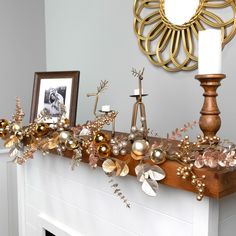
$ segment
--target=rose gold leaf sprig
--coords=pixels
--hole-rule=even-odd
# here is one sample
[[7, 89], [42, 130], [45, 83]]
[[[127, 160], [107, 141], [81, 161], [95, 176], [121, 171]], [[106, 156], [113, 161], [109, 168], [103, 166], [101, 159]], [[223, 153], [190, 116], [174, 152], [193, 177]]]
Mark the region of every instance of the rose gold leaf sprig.
[[92, 141], [87, 149], [87, 153], [89, 154], [89, 164], [92, 168], [96, 168], [97, 167], [97, 163], [99, 159], [97, 152], [97, 149], [93, 142]]
[[187, 131], [188, 131], [197, 125], [199, 123], [196, 121], [192, 121], [194, 122], [189, 122], [185, 124], [184, 124], [183, 128], [177, 128], [170, 133], [171, 134], [167, 133], [167, 139], [177, 140], [175, 139], [180, 138], [182, 138]]
[[113, 194], [120, 198], [121, 202], [122, 200], [123, 202], [126, 206], [127, 208], [131, 208], [131, 205], [125, 196], [122, 192], [120, 188], [119, 189], [119, 184], [114, 181], [114, 179], [113, 179], [111, 174], [105, 174], [112, 179], [109, 180], [110, 187], [113, 189]]

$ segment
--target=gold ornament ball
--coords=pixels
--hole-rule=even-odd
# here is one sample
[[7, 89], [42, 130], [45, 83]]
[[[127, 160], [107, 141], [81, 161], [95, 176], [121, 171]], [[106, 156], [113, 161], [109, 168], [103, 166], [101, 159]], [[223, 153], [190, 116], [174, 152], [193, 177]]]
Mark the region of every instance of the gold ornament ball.
[[154, 149], [153, 149], [150, 154], [150, 157], [153, 162], [157, 164], [160, 163], [164, 162], [166, 158], [165, 152], [162, 150], [158, 148]]
[[145, 154], [148, 150], [149, 148], [149, 144], [146, 140], [142, 139], [143, 140], [138, 140], [134, 141], [133, 145], [132, 146], [132, 152], [136, 155], [141, 156]]
[[101, 132], [98, 132], [95, 134], [94, 141], [96, 144], [107, 142], [109, 142], [109, 138], [105, 133]]
[[0, 128], [4, 128], [2, 129], [6, 128], [7, 125], [8, 127], [9, 122], [5, 119], [0, 119]]
[[64, 142], [69, 139], [71, 138], [71, 133], [68, 131], [62, 131], [59, 136], [59, 139], [63, 142]]
[[28, 134], [26, 134], [25, 136], [24, 134], [22, 141], [25, 146], [26, 144], [26, 146], [31, 144], [34, 140], [32, 136]]
[[68, 150], [73, 150], [77, 148], [78, 148], [79, 144], [78, 140], [74, 139], [68, 139], [67, 141], [66, 139], [65, 145]]
[[70, 124], [70, 120], [68, 118], [64, 118], [62, 121], [63, 124], [68, 125]]
[[20, 126], [20, 125], [15, 123], [14, 125], [13, 123], [12, 130], [15, 132], [19, 131], [21, 127]]
[[0, 131], [0, 138], [5, 138], [3, 137], [7, 136], [8, 132], [6, 130], [2, 129]]
[[15, 136], [20, 140], [24, 139], [23, 138], [23, 134], [22, 131], [19, 130], [15, 132]]
[[36, 136], [40, 137], [46, 135], [49, 131], [49, 125], [46, 123], [39, 123], [41, 124], [37, 124], [35, 130], [35, 132]]
[[99, 145], [97, 149], [98, 154], [100, 157], [104, 157], [107, 158], [111, 153], [111, 149], [109, 145], [105, 143], [103, 143]]

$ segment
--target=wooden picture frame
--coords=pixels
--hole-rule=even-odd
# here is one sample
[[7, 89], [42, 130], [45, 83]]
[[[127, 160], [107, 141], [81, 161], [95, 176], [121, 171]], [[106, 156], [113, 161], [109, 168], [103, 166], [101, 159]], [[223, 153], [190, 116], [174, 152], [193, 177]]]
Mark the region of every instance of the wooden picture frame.
[[58, 117], [60, 107], [59, 104], [63, 102], [66, 108], [67, 112], [67, 117], [70, 121], [71, 126], [76, 126], [76, 120], [77, 104], [79, 83], [80, 71], [53, 71], [51, 72], [35, 72], [32, 99], [31, 107], [30, 122], [33, 122], [40, 112], [45, 108], [47, 108], [52, 116], [52, 119], [46, 121], [46, 123], [53, 123], [57, 121], [57, 115]]

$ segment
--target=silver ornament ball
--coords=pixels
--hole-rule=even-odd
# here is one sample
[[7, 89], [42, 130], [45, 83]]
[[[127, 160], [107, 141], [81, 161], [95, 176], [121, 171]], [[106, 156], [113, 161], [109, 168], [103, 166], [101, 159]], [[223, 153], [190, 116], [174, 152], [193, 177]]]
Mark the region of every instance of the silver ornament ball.
[[151, 152], [151, 155], [150, 156], [152, 161], [156, 163], [161, 162], [165, 160], [165, 154], [161, 149], [157, 148], [155, 150], [154, 148]]
[[136, 132], [137, 131], [137, 127], [136, 126], [132, 126], [131, 128], [131, 132]]
[[149, 144], [146, 140], [142, 139], [140, 140], [138, 140], [134, 141], [134, 142], [132, 146], [132, 150], [134, 154], [140, 156], [140, 155], [144, 155], [147, 152], [149, 148]]
[[120, 152], [121, 155], [126, 155], [127, 151], [124, 149], [123, 148]]
[[139, 131], [142, 132], [144, 132], [144, 127], [140, 127]]
[[112, 152], [115, 156], [119, 155], [119, 150], [117, 149], [114, 150], [113, 148]]
[[135, 135], [134, 134], [130, 134], [128, 137], [129, 140], [133, 140], [135, 137]]

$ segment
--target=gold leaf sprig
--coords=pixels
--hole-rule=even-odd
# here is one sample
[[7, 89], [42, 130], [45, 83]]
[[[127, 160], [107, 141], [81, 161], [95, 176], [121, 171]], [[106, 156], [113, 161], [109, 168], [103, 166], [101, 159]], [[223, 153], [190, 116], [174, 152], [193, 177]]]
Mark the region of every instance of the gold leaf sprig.
[[21, 125], [23, 120], [23, 118], [25, 115], [21, 106], [20, 98], [18, 97], [16, 97], [16, 111], [14, 115], [13, 116], [13, 120], [14, 120], [16, 124]]

